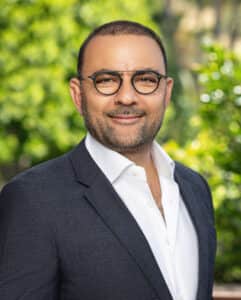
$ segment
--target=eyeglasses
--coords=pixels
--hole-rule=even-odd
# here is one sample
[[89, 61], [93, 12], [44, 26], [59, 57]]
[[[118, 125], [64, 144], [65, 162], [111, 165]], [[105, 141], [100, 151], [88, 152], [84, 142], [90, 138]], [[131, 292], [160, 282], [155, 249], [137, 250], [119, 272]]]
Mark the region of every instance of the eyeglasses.
[[[128, 73], [134, 71], [112, 71], [106, 70], [108, 71], [98, 71], [94, 73], [86, 78], [79, 76], [79, 80], [85, 80], [89, 78], [93, 80], [94, 85], [96, 89], [100, 94], [108, 96], [112, 95], [118, 92], [121, 87], [123, 80], [121, 73]], [[166, 79], [168, 76], [159, 73], [153, 70], [139, 70], [134, 72], [131, 78], [131, 83], [133, 87], [139, 94], [148, 95], [154, 93], [158, 89], [161, 79]]]

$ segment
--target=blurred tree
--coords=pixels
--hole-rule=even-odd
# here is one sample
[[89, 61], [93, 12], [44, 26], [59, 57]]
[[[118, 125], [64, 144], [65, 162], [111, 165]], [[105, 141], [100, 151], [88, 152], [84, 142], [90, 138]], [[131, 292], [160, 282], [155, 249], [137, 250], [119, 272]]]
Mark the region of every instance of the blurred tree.
[[173, 108], [168, 116], [169, 121], [165, 129], [161, 134], [161, 140], [163, 141], [168, 140], [170, 136], [174, 139], [179, 141], [180, 144], [184, 143], [188, 137], [187, 135], [188, 129], [181, 133], [181, 129], [186, 128], [188, 125], [186, 121], [188, 115], [190, 111], [189, 109], [185, 109], [182, 99], [183, 93], [183, 87], [179, 76], [181, 71], [181, 66], [179, 62], [179, 48], [177, 45], [178, 41], [175, 39], [175, 35], [178, 29], [182, 14], [174, 10], [173, 6], [173, 1], [168, 0], [162, 1], [154, 0], [152, 3], [153, 10], [152, 16], [156, 24], [158, 24], [160, 29], [163, 33], [164, 40], [167, 51], [168, 61], [168, 75], [174, 78], [175, 86], [173, 90], [172, 101], [172, 108]]
[[[200, 100], [204, 103], [201, 107], [202, 125], [203, 129], [207, 132], [213, 144], [212, 154], [215, 164], [220, 168], [221, 181], [216, 189], [224, 189], [223, 197], [219, 194], [216, 212], [216, 216], [218, 231], [219, 243], [217, 261], [216, 276], [217, 280], [230, 281], [241, 281], [241, 243], [238, 237], [241, 237], [241, 156], [241, 58], [220, 46], [211, 44], [204, 47], [208, 55], [208, 62], [199, 68], [199, 77], [200, 83], [203, 88]], [[212, 169], [206, 173], [212, 174]]]
[[190, 70], [194, 62], [202, 62], [203, 54], [201, 50], [201, 43], [203, 39], [207, 37], [219, 40], [229, 46], [234, 48], [239, 42], [240, 34], [241, 4], [241, 0], [217, 0], [213, 1], [207, 0], [192, 0], [188, 1], [182, 0], [165, 0], [161, 1], [157, 0], [153, 0], [150, 4], [153, 8], [153, 18], [162, 31], [168, 51], [169, 68], [168, 73], [174, 78], [175, 84], [172, 100], [172, 110], [168, 117], [168, 121], [164, 133], [162, 131], [162, 141], [166, 141], [171, 137], [176, 140], [180, 145], [184, 145], [186, 141], [193, 138], [196, 133], [189, 125], [189, 120], [192, 115], [197, 113], [196, 91], [199, 88], [191, 74]]
[[222, 47], [211, 43], [204, 47], [206, 62], [196, 69], [201, 87], [200, 94], [200, 98], [199, 115], [194, 115], [189, 121], [189, 126], [197, 129], [198, 133], [195, 139], [188, 141], [183, 149], [176, 143], [171, 141], [166, 144], [166, 148], [175, 158], [184, 162], [195, 169], [199, 171], [208, 178], [212, 189], [216, 211], [216, 221], [218, 233], [218, 247], [215, 280], [223, 282], [241, 282], [241, 253], [240, 249], [241, 227], [241, 154], [241, 58], [236, 55], [232, 51], [226, 50]]

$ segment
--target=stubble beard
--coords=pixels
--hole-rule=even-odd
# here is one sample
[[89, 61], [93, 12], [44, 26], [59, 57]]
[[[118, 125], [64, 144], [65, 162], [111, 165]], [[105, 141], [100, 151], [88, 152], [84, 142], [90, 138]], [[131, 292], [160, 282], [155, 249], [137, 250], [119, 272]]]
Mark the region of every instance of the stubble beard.
[[[131, 135], [121, 136], [117, 134], [115, 128], [107, 124], [104, 120], [104, 114], [103, 117], [103, 122], [99, 119], [94, 119], [89, 111], [88, 106], [88, 101], [86, 95], [82, 94], [82, 113], [85, 125], [86, 128], [93, 137], [102, 144], [107, 147], [115, 151], [123, 154], [128, 153], [138, 153], [143, 149], [151, 145], [155, 137], [160, 129], [161, 128], [165, 110], [163, 106], [163, 109], [161, 115], [157, 120], [153, 120], [151, 124], [144, 123], [137, 131], [135, 135]], [[125, 111], [128, 112], [129, 107], [125, 107]]]

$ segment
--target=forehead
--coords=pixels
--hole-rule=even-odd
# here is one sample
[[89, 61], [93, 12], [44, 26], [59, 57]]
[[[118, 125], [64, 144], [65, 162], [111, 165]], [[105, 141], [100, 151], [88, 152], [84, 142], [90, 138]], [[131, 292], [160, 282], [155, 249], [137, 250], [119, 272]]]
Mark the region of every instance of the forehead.
[[104, 36], [96, 36], [90, 41], [85, 50], [83, 69], [82, 68], [83, 74], [89, 74], [102, 69], [119, 70], [128, 70], [130, 71], [150, 68], [164, 72], [164, 63], [161, 51], [157, 42], [148, 36], [136, 35], [106, 35]]

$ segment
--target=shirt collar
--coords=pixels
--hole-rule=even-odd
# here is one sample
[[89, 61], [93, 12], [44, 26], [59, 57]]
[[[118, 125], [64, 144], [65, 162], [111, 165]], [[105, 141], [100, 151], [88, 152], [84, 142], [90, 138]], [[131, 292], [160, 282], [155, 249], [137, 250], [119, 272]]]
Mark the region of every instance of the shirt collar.
[[[111, 183], [112, 183], [126, 170], [131, 166], [136, 165], [136, 164], [119, 153], [110, 149], [99, 142], [88, 132], [85, 141], [85, 145], [90, 155]], [[159, 144], [155, 140], [153, 143], [152, 153], [153, 157], [159, 176], [163, 176], [173, 180], [174, 177], [174, 163], [173, 161]]]
[[152, 152], [152, 156], [160, 178], [160, 176], [162, 176], [167, 178], [168, 179], [174, 180], [174, 176], [175, 164], [174, 162], [161, 146], [155, 141], [153, 143]]
[[92, 158], [108, 179], [112, 183], [120, 176], [123, 171], [129, 167], [130, 166], [135, 164], [124, 156], [115, 151], [112, 150], [99, 142], [88, 132], [86, 137], [85, 142], [86, 147]]

